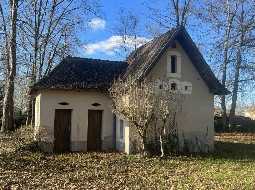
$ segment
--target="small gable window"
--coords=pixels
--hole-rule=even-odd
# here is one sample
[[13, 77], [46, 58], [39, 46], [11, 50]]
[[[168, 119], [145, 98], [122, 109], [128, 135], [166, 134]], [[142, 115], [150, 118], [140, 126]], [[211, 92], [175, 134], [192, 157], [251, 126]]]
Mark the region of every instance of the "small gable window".
[[167, 61], [167, 76], [170, 77], [177, 78], [181, 78], [181, 64], [182, 60], [181, 62], [182, 57], [179, 51], [175, 50], [172, 50], [168, 52]]
[[173, 55], [171, 57], [171, 73], [177, 73], [177, 56]]
[[179, 88], [183, 94], [191, 94], [192, 92], [192, 83], [190, 82], [185, 81], [180, 84], [180, 88]]
[[171, 83], [171, 90], [176, 90], [177, 86], [177, 84], [175, 83]]
[[57, 104], [65, 106], [63, 105], [69, 105], [69, 103], [65, 102], [60, 102]]
[[102, 105], [98, 103], [94, 103], [91, 105], [96, 107]]

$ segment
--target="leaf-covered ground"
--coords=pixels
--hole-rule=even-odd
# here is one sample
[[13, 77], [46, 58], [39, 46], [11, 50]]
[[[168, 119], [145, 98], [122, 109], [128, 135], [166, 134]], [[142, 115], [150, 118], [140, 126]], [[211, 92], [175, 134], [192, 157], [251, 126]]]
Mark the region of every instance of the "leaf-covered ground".
[[138, 156], [128, 156], [123, 154], [113, 153], [74, 153], [54, 155], [40, 153], [32, 143], [31, 135], [26, 135], [32, 130], [20, 130], [14, 134], [0, 137], [0, 187], [3, 189], [255, 189], [255, 143], [251, 138], [241, 138], [240, 143], [235, 136], [227, 135], [217, 136], [216, 153], [212, 155], [196, 156], [177, 156], [165, 159], [153, 158], [142, 158]]

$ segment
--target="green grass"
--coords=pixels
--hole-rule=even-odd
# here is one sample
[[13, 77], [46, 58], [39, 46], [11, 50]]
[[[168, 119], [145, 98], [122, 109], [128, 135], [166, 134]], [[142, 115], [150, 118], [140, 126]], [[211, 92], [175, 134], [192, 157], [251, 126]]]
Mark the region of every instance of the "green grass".
[[14, 134], [7, 137], [1, 137], [0, 166], [0, 185], [2, 188], [25, 189], [255, 189], [255, 145], [253, 140], [239, 141], [234, 135], [231, 141], [229, 137], [223, 136], [217, 138], [216, 147], [216, 153], [209, 155], [200, 155], [178, 156], [170, 157], [162, 159], [156, 157], [150, 158], [144, 158], [137, 156], [128, 156], [123, 154], [113, 153], [74, 153], [53, 155], [45, 154], [35, 150], [31, 144], [31, 139], [20, 138], [21, 134]]

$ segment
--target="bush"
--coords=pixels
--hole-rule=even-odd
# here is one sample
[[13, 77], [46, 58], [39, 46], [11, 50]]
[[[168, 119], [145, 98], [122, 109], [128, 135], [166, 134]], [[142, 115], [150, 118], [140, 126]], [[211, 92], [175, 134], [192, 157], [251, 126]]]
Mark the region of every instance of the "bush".
[[232, 125], [230, 129], [228, 126], [224, 126], [222, 121], [222, 117], [216, 116], [215, 116], [214, 120], [214, 124], [215, 130], [217, 133], [226, 132], [231, 132], [248, 133], [255, 133], [255, 120], [253, 120], [250, 118], [242, 116], [238, 116], [234, 117], [233, 122], [233, 127]]
[[160, 153], [160, 143], [159, 139], [154, 138], [156, 139], [152, 140], [149, 140], [149, 141], [145, 143], [145, 150], [147, 150], [150, 156], [151, 155], [160, 155], [161, 151]]
[[[27, 115], [23, 113], [20, 111], [16, 111], [15, 113], [14, 120], [15, 124], [15, 128], [17, 129], [26, 124], [26, 121]], [[2, 124], [2, 115], [0, 114], [1, 115], [0, 118], [0, 127]], [[0, 110], [0, 113], [2, 113], [2, 110]]]
[[[178, 144], [179, 146], [178, 135], [176, 134], [169, 134], [163, 137], [162, 136], [163, 142], [163, 144], [164, 154], [169, 155], [172, 153], [174, 153], [178, 152]], [[149, 155], [161, 155], [161, 149], [160, 142], [159, 138], [154, 138], [156, 139], [150, 140], [148, 141], [145, 146], [146, 146], [146, 150], [148, 151]]]
[[19, 128], [27, 123], [26, 122], [27, 115], [25, 114], [20, 111], [19, 111], [15, 113], [15, 118], [14, 116], [16, 128]]

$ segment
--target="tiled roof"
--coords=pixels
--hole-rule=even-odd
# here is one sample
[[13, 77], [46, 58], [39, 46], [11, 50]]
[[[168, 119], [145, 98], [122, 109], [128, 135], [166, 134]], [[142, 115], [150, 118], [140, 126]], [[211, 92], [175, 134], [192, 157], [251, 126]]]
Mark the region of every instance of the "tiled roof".
[[124, 72], [127, 67], [127, 63], [125, 62], [94, 59], [83, 58], [73, 57], [67, 57], [50, 72], [50, 74], [35, 84], [32, 88], [33, 91], [41, 89], [100, 89], [104, 90], [110, 87], [112, 81], [116, 78], [123, 72]]
[[109, 88], [113, 80], [121, 74], [125, 77], [132, 75], [141, 81], [147, 75], [167, 49], [176, 41], [178, 41], [184, 49], [202, 78], [205, 82], [212, 93], [219, 95], [228, 94], [229, 92], [217, 79], [207, 63], [187, 32], [182, 26], [178, 28], [174, 28], [160, 36], [145, 44], [129, 55], [127, 62], [113, 61], [93, 59], [72, 57], [68, 57], [62, 61], [59, 65], [56, 66], [50, 74], [41, 80], [32, 87], [32, 91], [42, 89], [105, 89]]

